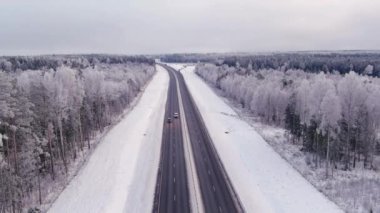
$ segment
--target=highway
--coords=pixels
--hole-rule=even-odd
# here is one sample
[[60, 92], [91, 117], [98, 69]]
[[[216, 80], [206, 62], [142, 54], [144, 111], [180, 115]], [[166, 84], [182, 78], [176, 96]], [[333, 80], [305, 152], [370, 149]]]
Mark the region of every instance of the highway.
[[[191, 210], [188, 186], [188, 181], [186, 177], [186, 165], [183, 144], [183, 138], [180, 119], [173, 118], [173, 114], [179, 111], [179, 102], [177, 88], [177, 83], [180, 91], [188, 129], [195, 166], [201, 194], [204, 212], [225, 212], [229, 213], [238, 212], [244, 212], [243, 208], [236, 193], [233, 188], [212, 141], [202, 118], [192, 98], [181, 73], [166, 65], [161, 65], [169, 72], [170, 80], [164, 125], [161, 153], [160, 166], [157, 177], [156, 191], [153, 208], [153, 212], [188, 212]], [[168, 123], [166, 119], [172, 117], [172, 122]]]
[[[168, 71], [171, 81], [169, 90], [175, 90], [172, 81], [177, 81], [179, 85], [179, 89], [181, 94], [192, 150], [194, 157], [195, 165], [203, 204], [204, 212], [225, 212], [229, 213], [238, 212], [244, 212], [243, 208], [240, 202], [237, 194], [236, 194], [214, 147], [203, 120], [191, 96], [181, 73], [170, 67], [165, 65], [163, 65]], [[173, 124], [166, 124], [164, 131], [165, 138], [166, 138], [167, 126], [180, 124], [177, 118]], [[175, 110], [177, 110], [178, 98], [172, 97], [175, 102]], [[168, 176], [171, 178], [170, 170], [169, 173], [162, 173], [161, 176]], [[161, 160], [172, 159], [167, 156], [162, 156]], [[171, 197], [171, 193], [166, 195], [161, 194], [161, 197]], [[168, 211], [160, 208], [160, 212], [170, 212], [172, 208]], [[181, 210], [176, 212], [185, 212], [189, 209], [179, 209]], [[176, 94], [177, 91], [169, 91], [169, 94]], [[177, 139], [182, 145], [182, 139], [178, 138]], [[183, 160], [178, 158], [174, 160], [181, 160], [181, 166]], [[173, 112], [169, 107], [168, 112]], [[183, 190], [182, 193], [188, 193], [187, 191]], [[183, 156], [183, 150], [181, 151], [181, 156]], [[171, 114], [167, 113], [166, 118]], [[161, 172], [167, 172], [169, 171], [163, 170]], [[179, 127], [175, 130], [180, 131]], [[163, 143], [168, 141], [166, 139]], [[178, 148], [182, 147], [181, 144]], [[165, 149], [161, 152], [164, 153]], [[185, 204], [183, 207], [187, 207]], [[185, 184], [186, 180], [183, 181]], [[183, 197], [188, 197], [187, 195]]]
[[[153, 208], [153, 212], [163, 212], [167, 213], [178, 212], [185, 213], [190, 212], [190, 207], [189, 192], [187, 180], [186, 165], [184, 154], [183, 139], [181, 124], [181, 120], [173, 117], [173, 113], [179, 113], [179, 105], [176, 80], [173, 72], [168, 72], [170, 79], [163, 130], [160, 161], [155, 192]], [[170, 117], [172, 119], [170, 123], [166, 119]]]

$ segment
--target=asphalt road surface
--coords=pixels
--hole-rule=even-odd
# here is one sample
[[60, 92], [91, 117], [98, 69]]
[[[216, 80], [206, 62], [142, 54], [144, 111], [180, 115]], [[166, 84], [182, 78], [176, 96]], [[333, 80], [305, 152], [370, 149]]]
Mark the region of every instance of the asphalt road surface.
[[[164, 128], [159, 172], [158, 173], [156, 191], [153, 212], [190, 212], [189, 199], [189, 194], [186, 177], [186, 173], [182, 135], [180, 119], [174, 119], [172, 115], [175, 112], [179, 112], [178, 98], [176, 84], [176, 78], [179, 85], [189, 133], [202, 199], [205, 212], [223, 212], [228, 213], [243, 212], [243, 209], [214, 147], [203, 120], [191, 96], [181, 73], [168, 66], [164, 65], [162, 66], [167, 69], [170, 76], [170, 81]], [[167, 123], [168, 116], [172, 118], [172, 123]], [[176, 177], [176, 181], [172, 180]]]
[[[178, 212], [185, 213], [190, 212], [190, 206], [189, 193], [187, 181], [186, 164], [185, 160], [181, 124], [181, 119], [173, 117], [174, 113], [179, 113], [179, 106], [176, 82], [173, 72], [169, 72], [170, 80], [165, 113], [164, 126], [162, 138], [160, 164], [157, 179], [153, 208], [153, 212], [158, 212], [167, 213]], [[167, 118], [171, 118], [171, 123], [168, 122]]]

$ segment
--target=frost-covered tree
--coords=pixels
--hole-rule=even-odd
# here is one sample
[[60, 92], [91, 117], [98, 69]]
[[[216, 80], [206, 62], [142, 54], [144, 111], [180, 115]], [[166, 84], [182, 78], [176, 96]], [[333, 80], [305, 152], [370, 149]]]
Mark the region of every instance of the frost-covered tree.
[[[199, 64], [195, 67], [195, 72], [209, 83], [222, 90], [224, 95], [236, 101], [243, 107], [248, 109], [265, 123], [283, 126], [292, 134], [293, 142], [301, 142], [303, 151], [314, 153], [315, 166], [319, 167], [325, 159], [326, 169], [331, 168], [329, 162], [341, 163], [346, 170], [356, 166], [357, 162], [362, 160], [365, 167], [372, 167], [373, 157], [376, 144], [378, 140], [380, 104], [379, 90], [380, 80], [374, 77], [362, 76], [354, 72], [342, 75], [338, 72], [327, 73], [322, 72], [316, 73], [309, 73], [302, 70], [293, 70], [288, 68], [280, 69], [257, 69], [243, 72], [244, 66], [236, 67], [234, 62], [229, 67], [225, 64]], [[347, 64], [348, 69], [356, 67], [352, 64]], [[330, 68], [326, 67], [325, 72], [331, 72]], [[370, 66], [365, 69], [369, 72], [371, 68]], [[289, 67], [295, 66], [288, 63]]]
[[322, 99], [320, 113], [321, 111], [321, 121], [320, 128], [323, 134], [327, 136], [326, 160], [326, 179], [328, 176], [328, 171], [330, 163], [330, 151], [331, 147], [330, 143], [336, 138], [336, 134], [339, 130], [339, 127], [338, 122], [340, 121], [341, 117], [341, 106], [339, 98], [337, 95], [336, 91], [337, 90], [333, 87], [326, 91], [325, 95]]
[[374, 66], [372, 65], [367, 65], [363, 72], [363, 74], [368, 75], [372, 75], [373, 74]]
[[10, 76], [5, 73], [0, 71], [0, 114], [0, 118], [4, 123], [5, 121], [5, 119], [9, 117], [13, 117], [13, 113], [11, 112], [10, 105], [12, 101], [12, 97], [11, 96], [13, 88], [11, 82], [12, 80]]
[[355, 136], [354, 132], [356, 128], [355, 122], [359, 115], [360, 110], [365, 102], [367, 97], [367, 93], [363, 85], [363, 81], [360, 76], [353, 72], [351, 72], [340, 80], [337, 87], [340, 100], [342, 104], [342, 113], [343, 119], [345, 126], [346, 144], [345, 149], [346, 155], [345, 166], [347, 170], [350, 166], [350, 160], [349, 154], [351, 147], [351, 145], [354, 150], [353, 165], [355, 168], [356, 159], [357, 157], [358, 141], [354, 138]]
[[310, 110], [309, 103], [310, 83], [308, 80], [304, 79], [301, 83], [299, 87], [296, 89], [297, 99], [296, 104], [297, 102], [297, 110], [300, 116], [301, 123], [303, 124], [307, 124], [310, 119]]
[[105, 104], [104, 103], [105, 99], [104, 84], [104, 73], [98, 70], [94, 69], [87, 69], [82, 72], [84, 85], [84, 90], [86, 95], [86, 99], [85, 105], [86, 103], [88, 122], [93, 122], [96, 126], [98, 130], [101, 130], [102, 123], [104, 116], [104, 108]]
[[[77, 160], [78, 152], [81, 156], [87, 153], [90, 148], [90, 141], [101, 131], [115, 120], [138, 94], [154, 73], [155, 69], [149, 61], [141, 62], [136, 57], [132, 60], [124, 57], [107, 57], [99, 56], [79, 57], [63, 57], [19, 58], [11, 58], [5, 62], [0, 60], [0, 70], [7, 66], [6, 72], [0, 71], [0, 132], [1, 136], [0, 159], [0, 212], [17, 212], [26, 211], [29, 206], [24, 206], [25, 199], [29, 199], [28, 204], [37, 199], [36, 205], [43, 203], [45, 196], [44, 192], [52, 190], [45, 188], [54, 187], [54, 182], [64, 180], [63, 176], [68, 172], [72, 162]], [[83, 144], [87, 139], [87, 149]]]

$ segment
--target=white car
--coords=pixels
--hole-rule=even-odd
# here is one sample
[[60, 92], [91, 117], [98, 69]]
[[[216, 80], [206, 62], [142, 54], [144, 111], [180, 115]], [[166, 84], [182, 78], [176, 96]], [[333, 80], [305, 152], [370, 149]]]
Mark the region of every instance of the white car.
[[174, 113], [173, 117], [176, 118], [180, 117], [178, 116], [180, 115], [176, 112], [177, 113]]

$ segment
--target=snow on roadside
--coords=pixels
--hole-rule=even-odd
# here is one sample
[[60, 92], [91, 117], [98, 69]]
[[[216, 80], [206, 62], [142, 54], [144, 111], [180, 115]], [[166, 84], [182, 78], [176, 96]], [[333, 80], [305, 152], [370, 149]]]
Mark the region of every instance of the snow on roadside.
[[232, 106], [237, 109], [239, 114], [243, 114], [245, 120], [250, 123], [269, 144], [301, 174], [312, 184], [340, 206], [345, 212], [371, 212], [380, 212], [380, 175], [377, 171], [360, 168], [360, 166], [350, 171], [334, 170], [334, 177], [326, 180], [325, 177], [325, 167], [315, 168], [311, 154], [300, 151], [302, 146], [301, 144], [294, 144], [290, 142], [291, 140], [287, 137], [286, 132], [283, 128], [266, 125], [259, 121], [237, 106]]
[[[241, 120], [234, 110], [230, 107], [219, 97], [214, 93], [210, 87], [205, 83], [193, 72], [195, 66], [187, 66], [182, 72], [191, 93], [201, 113], [215, 146], [237, 192], [247, 212], [340, 212], [341, 210], [332, 202], [319, 192], [269, 146], [259, 134], [247, 123]], [[177, 69], [181, 67], [180, 65], [173, 65]]]
[[224, 102], [234, 109], [241, 119], [249, 123], [280, 156], [290, 163], [298, 172], [320, 191], [328, 197], [346, 212], [380, 212], [380, 157], [375, 155], [374, 164], [374, 170], [364, 169], [359, 165], [354, 169], [345, 171], [341, 170], [334, 170], [333, 178], [325, 179], [325, 167], [315, 168], [313, 161], [313, 155], [309, 153], [301, 151], [302, 144], [296, 144], [292, 143], [286, 130], [280, 127], [264, 124], [259, 118], [255, 116], [247, 109], [242, 107], [241, 104], [224, 96], [223, 91], [217, 89], [211, 86], [212, 90], [221, 97]]
[[159, 161], [160, 148], [165, 107], [169, 78], [167, 72], [157, 65], [157, 72], [145, 90], [136, 106], [118, 124], [111, 129], [94, 151], [87, 163], [61, 194], [58, 199], [54, 202], [49, 212], [146, 212], [151, 211], [153, 200], [156, 177]]

